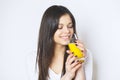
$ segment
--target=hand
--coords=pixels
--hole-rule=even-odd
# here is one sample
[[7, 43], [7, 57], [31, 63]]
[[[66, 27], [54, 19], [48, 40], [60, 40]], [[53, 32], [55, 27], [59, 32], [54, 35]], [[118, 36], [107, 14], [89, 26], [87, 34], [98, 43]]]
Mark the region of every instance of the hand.
[[76, 57], [68, 50], [67, 51], [67, 52], [69, 55], [67, 59], [65, 64], [66, 72], [64, 76], [64, 79], [67, 80], [72, 80], [75, 76], [76, 71], [80, 68], [82, 64], [78, 61]]
[[86, 54], [86, 50], [84, 45], [80, 40], [76, 40], [75, 43], [79, 49], [83, 52], [85, 58]]

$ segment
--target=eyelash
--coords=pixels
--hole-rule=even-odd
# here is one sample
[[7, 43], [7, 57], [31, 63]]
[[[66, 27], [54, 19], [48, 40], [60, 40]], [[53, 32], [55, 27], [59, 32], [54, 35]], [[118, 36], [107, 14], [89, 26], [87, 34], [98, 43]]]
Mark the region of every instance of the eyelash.
[[[58, 29], [62, 29], [64, 27], [62, 26], [60, 27], [58, 27]], [[73, 26], [67, 26], [67, 28], [73, 28]]]
[[68, 28], [73, 28], [73, 26], [68, 26]]
[[58, 27], [58, 29], [62, 29], [64, 27]]

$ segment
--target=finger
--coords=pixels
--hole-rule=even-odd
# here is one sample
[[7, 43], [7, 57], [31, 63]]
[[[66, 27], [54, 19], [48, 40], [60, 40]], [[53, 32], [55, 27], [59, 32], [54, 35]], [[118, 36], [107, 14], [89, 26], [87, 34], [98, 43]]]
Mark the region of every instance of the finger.
[[83, 42], [77, 39], [78, 40], [75, 40], [76, 43], [80, 43], [83, 44]]
[[77, 45], [77, 46], [81, 51], [85, 53], [86, 51], [85, 47], [80, 45]]
[[71, 54], [73, 53], [69, 50], [67, 50], [65, 51], [69, 54]]
[[77, 46], [84, 47], [84, 45], [80, 43], [75, 43]]
[[68, 56], [66, 62], [67, 62], [75, 55], [71, 54], [69, 55]]
[[67, 63], [69, 64], [67, 65], [71, 65], [76, 59], [76, 57], [74, 56], [70, 58]]
[[80, 64], [78, 64], [73, 68], [72, 69], [73, 72], [77, 72], [75, 71], [77, 70], [83, 65], [79, 63]]
[[85, 52], [85, 48], [84, 47], [76, 46], [83, 52]]
[[81, 62], [79, 60], [75, 60], [74, 63], [71, 64], [71, 68], [73, 68]]
[[85, 54], [83, 55], [85, 58], [87, 50], [86, 49], [84, 45], [80, 40], [76, 40], [76, 43], [74, 43], [78, 46], [77, 47]]
[[75, 41], [76, 45], [83, 47], [84, 47], [83, 41], [82, 43], [80, 40], [77, 40]]

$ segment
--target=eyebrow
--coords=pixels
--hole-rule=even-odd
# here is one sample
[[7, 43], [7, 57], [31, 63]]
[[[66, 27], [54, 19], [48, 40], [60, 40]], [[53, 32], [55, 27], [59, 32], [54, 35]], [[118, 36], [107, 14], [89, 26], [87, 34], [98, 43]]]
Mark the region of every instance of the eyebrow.
[[[68, 25], [73, 24], [71, 21], [69, 24], [68, 22]], [[59, 25], [64, 25], [61, 23], [59, 23]]]

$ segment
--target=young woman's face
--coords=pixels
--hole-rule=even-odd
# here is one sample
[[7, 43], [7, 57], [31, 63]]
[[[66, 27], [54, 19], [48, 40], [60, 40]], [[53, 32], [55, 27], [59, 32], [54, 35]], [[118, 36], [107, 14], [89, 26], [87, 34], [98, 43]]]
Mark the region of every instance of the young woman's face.
[[74, 32], [73, 25], [72, 21], [69, 15], [68, 14], [64, 14], [66, 15], [61, 16], [59, 22], [58, 28], [55, 33], [54, 36], [54, 40], [55, 44], [62, 45], [67, 45], [69, 43], [72, 36]]

